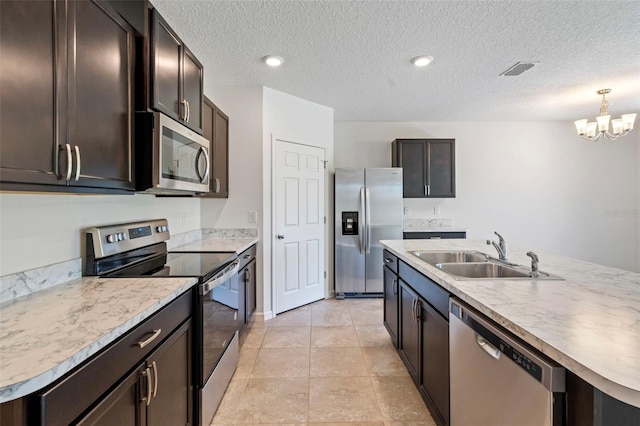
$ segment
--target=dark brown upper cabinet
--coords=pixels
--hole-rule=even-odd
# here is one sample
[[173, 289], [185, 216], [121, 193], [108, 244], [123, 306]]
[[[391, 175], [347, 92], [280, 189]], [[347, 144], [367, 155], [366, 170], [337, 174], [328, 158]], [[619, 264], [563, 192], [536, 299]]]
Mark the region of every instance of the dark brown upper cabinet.
[[[2, 189], [15, 190], [94, 192], [132, 191], [134, 187], [132, 142], [135, 45], [133, 28], [105, 2], [93, 0], [69, 1], [0, 1], [0, 40], [3, 58], [0, 62], [0, 137], [2, 141], [0, 156]], [[26, 27], [30, 33], [25, 36]]]
[[203, 110], [204, 122], [204, 137], [211, 142], [210, 169], [210, 192], [203, 195], [208, 198], [228, 198], [229, 194], [228, 175], [229, 123], [229, 117], [223, 112], [210, 100], [204, 96]]
[[151, 14], [152, 18], [151, 32], [151, 96], [150, 105], [155, 109], [175, 119], [198, 133], [203, 134], [203, 114], [202, 110], [203, 96], [203, 66], [181, 40], [157, 11], [153, 9]]
[[397, 139], [392, 142], [392, 167], [403, 167], [403, 198], [455, 198], [455, 139]]

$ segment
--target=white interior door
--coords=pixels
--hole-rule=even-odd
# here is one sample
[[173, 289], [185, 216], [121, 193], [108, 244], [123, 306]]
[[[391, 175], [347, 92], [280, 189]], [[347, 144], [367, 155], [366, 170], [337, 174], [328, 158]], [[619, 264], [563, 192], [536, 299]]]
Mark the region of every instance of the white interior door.
[[276, 140], [276, 148], [274, 170], [275, 186], [274, 257], [275, 313], [280, 313], [320, 299], [324, 298], [325, 232], [324, 218], [325, 198], [325, 188], [324, 149], [280, 140]]

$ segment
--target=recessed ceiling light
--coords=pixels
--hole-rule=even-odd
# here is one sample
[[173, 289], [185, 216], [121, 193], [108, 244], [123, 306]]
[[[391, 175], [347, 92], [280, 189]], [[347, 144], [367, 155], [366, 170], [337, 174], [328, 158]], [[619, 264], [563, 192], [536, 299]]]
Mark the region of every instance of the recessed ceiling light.
[[411, 58], [411, 63], [418, 67], [423, 67], [429, 64], [433, 61], [433, 57], [431, 56], [419, 56], [412, 59]]
[[284, 61], [282, 57], [274, 55], [268, 55], [262, 58], [262, 60], [268, 65], [272, 67], [277, 67], [281, 65]]

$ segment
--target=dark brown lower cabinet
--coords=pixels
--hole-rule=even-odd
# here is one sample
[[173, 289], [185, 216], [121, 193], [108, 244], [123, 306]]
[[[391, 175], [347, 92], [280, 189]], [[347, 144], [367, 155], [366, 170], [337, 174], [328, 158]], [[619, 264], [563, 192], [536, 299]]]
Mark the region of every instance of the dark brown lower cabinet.
[[449, 354], [448, 321], [400, 277], [400, 332], [399, 353], [409, 373], [437, 424], [442, 425], [449, 425]]
[[385, 266], [383, 269], [383, 290], [384, 298], [383, 323], [390, 335], [394, 346], [398, 347], [398, 335], [399, 325], [398, 316], [399, 298], [398, 294], [399, 286], [398, 278], [395, 272]]
[[420, 339], [421, 343], [420, 348], [421, 353], [419, 390], [424, 400], [430, 400], [430, 408], [432, 412], [436, 410], [435, 418], [445, 425], [449, 425], [449, 323], [429, 304], [420, 298], [418, 310], [421, 329]]
[[245, 318], [248, 323], [256, 309], [256, 262], [253, 258], [250, 263], [246, 265], [243, 271], [244, 277], [246, 295], [245, 293], [245, 300], [246, 304], [245, 309]]

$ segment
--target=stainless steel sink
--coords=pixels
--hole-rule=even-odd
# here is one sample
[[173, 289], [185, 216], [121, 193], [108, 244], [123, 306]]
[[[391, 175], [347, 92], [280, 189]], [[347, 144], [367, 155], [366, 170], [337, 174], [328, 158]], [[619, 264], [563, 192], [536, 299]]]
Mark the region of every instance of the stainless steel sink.
[[490, 262], [484, 262], [482, 263], [442, 263], [435, 265], [442, 270], [458, 278], [477, 279], [523, 279], [534, 280], [557, 279], [562, 279], [562, 278], [546, 273], [540, 271], [538, 277], [534, 278], [529, 276], [529, 270], [523, 267], [519, 268], [507, 266]]
[[488, 262], [488, 256], [483, 253], [475, 251], [415, 251], [411, 253], [417, 257], [426, 262], [434, 265], [446, 263], [456, 263], [479, 262]]

